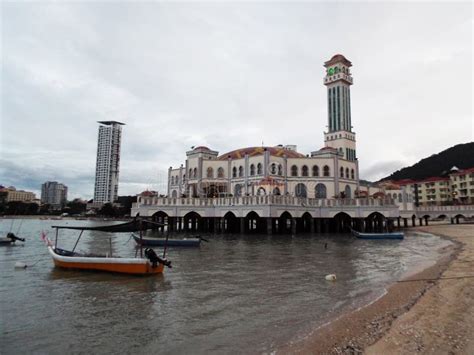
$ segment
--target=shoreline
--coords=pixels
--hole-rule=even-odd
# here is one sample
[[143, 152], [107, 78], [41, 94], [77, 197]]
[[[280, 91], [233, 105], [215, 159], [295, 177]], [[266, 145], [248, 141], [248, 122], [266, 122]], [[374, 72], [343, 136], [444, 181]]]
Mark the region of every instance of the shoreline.
[[[435, 288], [440, 288], [440, 282], [444, 284], [448, 281], [431, 281], [450, 271], [454, 264], [465, 250], [466, 242], [462, 240], [461, 234], [471, 234], [474, 241], [474, 225], [437, 225], [429, 227], [416, 227], [415, 231], [430, 233], [451, 241], [453, 245], [446, 247], [435, 264], [421, 269], [409, 270], [402, 282], [397, 282], [391, 285], [383, 296], [357, 309], [344, 314], [330, 322], [315, 329], [313, 333], [303, 339], [277, 349], [276, 353], [306, 354], [311, 353], [323, 354], [368, 353], [374, 354], [389, 353], [405, 353], [422, 352], [423, 346], [414, 346], [412, 343], [420, 339], [410, 337], [410, 333], [398, 336], [392, 335], [387, 339], [389, 332], [397, 332], [393, 329], [397, 324], [398, 320], [412, 314], [414, 309], [425, 296]], [[399, 344], [406, 343], [406, 350], [400, 349]], [[474, 250], [470, 249], [468, 254], [474, 259]], [[418, 314], [410, 317], [417, 319], [424, 315]], [[466, 281], [474, 285], [474, 278]], [[462, 348], [458, 342], [455, 349]], [[406, 329], [410, 325], [405, 324], [402, 328]], [[455, 286], [457, 280], [450, 280]], [[471, 274], [474, 274], [474, 268], [471, 264], [472, 270]], [[423, 281], [408, 281], [422, 279]], [[472, 308], [473, 300], [469, 303]], [[387, 344], [392, 344], [388, 348]]]

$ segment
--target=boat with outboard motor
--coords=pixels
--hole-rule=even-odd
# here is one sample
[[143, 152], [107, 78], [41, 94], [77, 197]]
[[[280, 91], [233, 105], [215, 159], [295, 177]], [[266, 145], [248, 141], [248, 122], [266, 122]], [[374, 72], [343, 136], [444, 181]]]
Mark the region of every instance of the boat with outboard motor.
[[[171, 261], [166, 259], [166, 243], [162, 257], [158, 256], [153, 249], [149, 248], [143, 250], [140, 246], [140, 255], [133, 258], [128, 258], [113, 256], [111, 247], [109, 253], [105, 255], [100, 254], [80, 253], [75, 251], [84, 230], [93, 231], [111, 232], [116, 233], [121, 232], [140, 231], [140, 236], [142, 235], [142, 231], [152, 227], [148, 225], [156, 223], [147, 221], [134, 220], [134, 221], [121, 224], [117, 224], [104, 226], [90, 227], [58, 226], [53, 226], [56, 230], [56, 236], [54, 244], [47, 238], [44, 232], [42, 234], [43, 241], [47, 244], [49, 253], [52, 257], [55, 266], [60, 268], [84, 270], [104, 271], [109, 272], [140, 275], [145, 275], [158, 274], [163, 272], [164, 266], [171, 268]], [[72, 250], [66, 250], [58, 247], [58, 235], [60, 229], [70, 229], [81, 230]]]
[[207, 242], [207, 240], [199, 236], [194, 236], [196, 237], [178, 239], [174, 238], [154, 238], [140, 237], [132, 233], [133, 238], [138, 245], [149, 246], [164, 246], [166, 243], [168, 246], [189, 247], [199, 247], [202, 240]]
[[361, 239], [367, 239], [378, 240], [391, 239], [400, 240], [404, 239], [404, 233], [402, 232], [396, 232], [368, 233], [364, 233], [356, 231], [352, 229], [351, 230], [352, 233], [356, 238]]
[[8, 232], [6, 237], [4, 237], [0, 238], [0, 245], [5, 246], [15, 245], [15, 242], [18, 241], [25, 242], [25, 239], [23, 238], [17, 237], [14, 233], [10, 232]]

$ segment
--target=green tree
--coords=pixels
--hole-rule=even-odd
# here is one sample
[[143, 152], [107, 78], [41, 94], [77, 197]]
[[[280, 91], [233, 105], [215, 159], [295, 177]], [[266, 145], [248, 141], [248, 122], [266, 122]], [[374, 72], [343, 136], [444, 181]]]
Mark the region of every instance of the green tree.
[[98, 214], [103, 216], [110, 217], [115, 217], [118, 215], [118, 211], [111, 203], [107, 203], [102, 206], [102, 207], [98, 212]]

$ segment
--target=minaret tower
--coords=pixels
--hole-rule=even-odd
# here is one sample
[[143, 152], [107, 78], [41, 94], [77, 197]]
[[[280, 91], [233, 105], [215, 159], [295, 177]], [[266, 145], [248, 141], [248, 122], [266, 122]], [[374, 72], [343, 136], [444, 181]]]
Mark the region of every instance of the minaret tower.
[[355, 134], [352, 130], [351, 117], [350, 92], [350, 87], [353, 82], [350, 70], [352, 63], [340, 54], [336, 54], [328, 61], [323, 64], [326, 69], [326, 75], [324, 79], [324, 83], [327, 87], [328, 91], [328, 132], [325, 132], [325, 145], [337, 149], [344, 159], [352, 161], [356, 161], [356, 145]]

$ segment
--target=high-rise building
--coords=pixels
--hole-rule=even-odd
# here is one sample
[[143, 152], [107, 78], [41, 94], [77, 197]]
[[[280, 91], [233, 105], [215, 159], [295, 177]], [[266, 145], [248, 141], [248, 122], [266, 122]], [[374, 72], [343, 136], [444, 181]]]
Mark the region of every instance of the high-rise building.
[[327, 146], [338, 149], [339, 153], [342, 153], [344, 159], [351, 161], [355, 161], [357, 157], [356, 152], [356, 141], [355, 134], [352, 130], [351, 118], [350, 87], [353, 82], [350, 70], [352, 63], [341, 54], [337, 54], [323, 64], [326, 69], [326, 75], [324, 79], [324, 83], [327, 87], [328, 97], [328, 130], [325, 134], [325, 142]]
[[52, 208], [57, 209], [63, 208], [67, 200], [67, 194], [68, 188], [64, 184], [53, 181], [48, 181], [42, 184], [41, 193], [41, 204], [49, 204]]
[[112, 121], [98, 121], [101, 125], [99, 126], [96, 171], [94, 195], [94, 203], [112, 203], [117, 200], [118, 192], [119, 171], [120, 159], [121, 131], [123, 123]]

